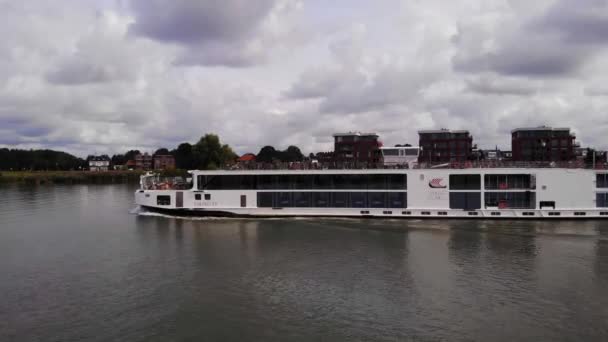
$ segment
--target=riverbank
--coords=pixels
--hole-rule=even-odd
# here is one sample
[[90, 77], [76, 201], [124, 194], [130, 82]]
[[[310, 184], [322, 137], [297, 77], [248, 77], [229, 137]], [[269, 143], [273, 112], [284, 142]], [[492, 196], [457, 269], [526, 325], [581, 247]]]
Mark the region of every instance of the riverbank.
[[42, 184], [76, 184], [81, 183], [85, 184], [90, 183], [127, 183], [138, 182], [142, 171], [114, 171], [102, 172], [80, 171], [2, 171], [0, 174], [0, 183], [19, 183]]

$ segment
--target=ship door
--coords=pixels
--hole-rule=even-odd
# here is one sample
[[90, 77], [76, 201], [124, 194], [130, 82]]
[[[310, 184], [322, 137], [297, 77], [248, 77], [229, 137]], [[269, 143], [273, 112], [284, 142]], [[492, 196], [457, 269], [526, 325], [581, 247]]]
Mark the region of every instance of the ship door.
[[182, 208], [183, 206], [183, 192], [179, 191], [181, 192], [176, 192], [176, 207], [178, 208]]
[[247, 205], [247, 200], [246, 195], [241, 195], [240, 198], [240, 203], [241, 207], [246, 207]]

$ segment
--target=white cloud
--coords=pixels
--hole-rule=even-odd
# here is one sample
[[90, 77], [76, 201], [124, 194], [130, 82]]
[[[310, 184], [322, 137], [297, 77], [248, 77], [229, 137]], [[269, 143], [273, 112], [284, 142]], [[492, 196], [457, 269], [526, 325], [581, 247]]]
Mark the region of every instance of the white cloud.
[[373, 3], [338, 0], [334, 2], [285, 0], [201, 2], [128, 0], [129, 6], [121, 7], [110, 1], [91, 2], [60, 0], [51, 3], [35, 0], [0, 2], [0, 30], [8, 33], [0, 43], [0, 145], [16, 147], [47, 147], [67, 150], [83, 156], [90, 153], [116, 153], [135, 147], [151, 151], [159, 147], [173, 148], [183, 141], [193, 142], [206, 132], [214, 132], [240, 152], [257, 152], [263, 145], [272, 144], [280, 148], [296, 143], [305, 152], [331, 150], [331, 133], [356, 130], [377, 131], [386, 144], [416, 143], [418, 128], [469, 128], [480, 145], [508, 147], [511, 127], [543, 124], [573, 127], [582, 143], [608, 149], [604, 136], [608, 126], [608, 91], [606, 87], [606, 35], [608, 11], [603, 1], [587, 0], [585, 6], [573, 7], [569, 1], [471, 0], [454, 3], [437, 0], [407, 2], [392, 0]]

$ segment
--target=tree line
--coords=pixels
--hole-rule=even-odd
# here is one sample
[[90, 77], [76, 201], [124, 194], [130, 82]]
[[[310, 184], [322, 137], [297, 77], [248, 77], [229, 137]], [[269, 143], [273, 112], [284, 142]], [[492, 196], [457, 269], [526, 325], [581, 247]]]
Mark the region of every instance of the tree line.
[[[88, 161], [95, 157], [101, 157], [109, 159], [112, 165], [124, 165], [130, 160], [135, 160], [135, 156], [143, 152], [133, 149], [121, 154], [95, 156], [90, 155], [83, 159], [62, 151], [46, 150], [28, 150], [1, 148], [0, 153], [0, 170], [32, 170], [36, 171], [47, 170], [79, 170], [88, 168]], [[175, 158], [176, 168], [185, 170], [198, 169], [217, 169], [234, 162], [238, 157], [229, 145], [221, 142], [219, 136], [212, 134], [206, 134], [193, 144], [186, 142], [179, 144], [175, 149], [159, 148], [152, 155], [171, 155]], [[278, 150], [271, 146], [264, 146], [257, 155], [257, 162], [271, 162], [275, 161], [286, 162], [300, 161], [305, 158], [299, 148], [295, 146], [290, 146], [285, 150]]]
[[55, 151], [46, 149], [42, 150], [27, 150], [0, 148], [0, 170], [6, 171], [9, 170], [77, 170], [86, 167], [86, 161], [67, 153], [59, 151]]

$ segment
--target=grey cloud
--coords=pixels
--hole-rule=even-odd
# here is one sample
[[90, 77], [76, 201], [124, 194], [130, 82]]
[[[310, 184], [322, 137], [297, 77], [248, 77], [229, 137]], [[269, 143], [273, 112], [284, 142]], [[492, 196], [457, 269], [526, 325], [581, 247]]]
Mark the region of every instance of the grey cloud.
[[112, 65], [95, 65], [82, 60], [78, 61], [72, 61], [65, 63], [56, 69], [50, 72], [46, 76], [46, 80], [51, 83], [67, 85], [74, 85], [109, 82], [120, 79], [124, 76], [119, 69]]
[[478, 77], [471, 78], [466, 81], [467, 88], [471, 91], [477, 93], [489, 95], [501, 95], [524, 96], [529, 96], [537, 93], [540, 87], [540, 86], [529, 80], [524, 81], [517, 79], [511, 79], [495, 76], [486, 75]]
[[542, 16], [533, 22], [528, 26], [532, 29], [538, 29], [558, 33], [564, 41], [573, 44], [603, 44], [608, 42], [608, 3], [604, 0], [591, 0], [581, 1], [559, 0]]
[[252, 46], [271, 44], [266, 40], [259, 38], [265, 34], [262, 27], [265, 20], [277, 6], [280, 0], [260, 0], [256, 1], [242, 0], [206, 1], [176, 0], [171, 1], [159, 0], [132, 0], [131, 4], [135, 17], [135, 21], [129, 29], [130, 33], [162, 42], [176, 44], [182, 47], [184, 51], [175, 59], [175, 64], [188, 66], [195, 65], [237, 67], [246, 67], [261, 63], [265, 60], [267, 46]]
[[132, 4], [136, 21], [131, 27], [131, 32], [157, 40], [162, 41], [189, 45], [203, 43], [211, 41], [237, 41], [246, 39], [258, 26], [275, 4], [275, 0], [257, 0], [253, 2], [249, 0], [197, 1], [187, 0], [132, 0]]
[[237, 44], [229, 44], [218, 42], [206, 44], [202, 47], [193, 47], [188, 49], [178, 56], [174, 62], [176, 65], [189, 66], [203, 65], [210, 66], [221, 66], [237, 68], [249, 67], [260, 63], [265, 60], [265, 56], [261, 53], [257, 53], [254, 51], [248, 50], [246, 46], [241, 46]]
[[[606, 47], [602, 44], [608, 42], [608, 20], [606, 2], [593, 0], [583, 3], [560, 0], [542, 13], [536, 15], [526, 21], [498, 27], [497, 31], [484, 34], [476, 32], [476, 27], [460, 27], [458, 34], [452, 39], [458, 51], [453, 59], [453, 66], [455, 70], [468, 73], [495, 72], [504, 75], [539, 77], [557, 77], [568, 76], [576, 73], [587, 60]], [[490, 51], [483, 51], [481, 41], [495, 47]]]
[[319, 110], [324, 113], [361, 113], [369, 111], [383, 109], [395, 105], [406, 103], [414, 98], [427, 86], [433, 83], [440, 76], [435, 70], [421, 70], [405, 69], [395, 66], [380, 67], [369, 77], [347, 66], [343, 69], [338, 71], [324, 73], [318, 70], [312, 70], [303, 74], [298, 81], [291, 86], [284, 94], [287, 98], [296, 99], [309, 99], [316, 98], [321, 99]]
[[564, 76], [575, 72], [593, 52], [591, 48], [583, 46], [573, 47], [567, 47], [554, 37], [548, 36], [537, 36], [533, 33], [522, 32], [501, 41], [500, 46], [496, 52], [480, 54], [457, 54], [452, 61], [456, 71], [473, 73], [488, 72], [496, 72], [503, 75], [542, 77]]

